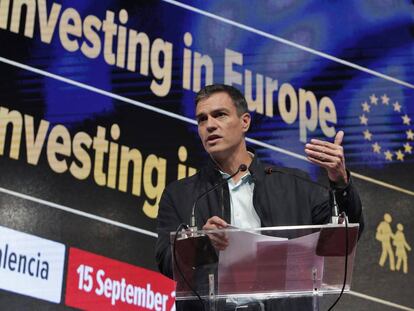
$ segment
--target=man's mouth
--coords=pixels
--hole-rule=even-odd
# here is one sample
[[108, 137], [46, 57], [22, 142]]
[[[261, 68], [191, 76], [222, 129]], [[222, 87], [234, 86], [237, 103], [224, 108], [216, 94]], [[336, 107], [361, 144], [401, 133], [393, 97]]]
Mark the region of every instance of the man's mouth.
[[209, 135], [207, 139], [207, 142], [212, 143], [210, 142], [214, 142], [219, 139], [222, 138], [221, 136], [217, 135]]

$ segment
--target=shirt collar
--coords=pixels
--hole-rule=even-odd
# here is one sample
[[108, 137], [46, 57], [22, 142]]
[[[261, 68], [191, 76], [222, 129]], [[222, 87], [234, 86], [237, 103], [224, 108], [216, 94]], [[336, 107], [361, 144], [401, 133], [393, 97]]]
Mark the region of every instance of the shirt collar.
[[[249, 183], [252, 181], [252, 177], [249, 171], [246, 171], [246, 172], [240, 179], [237, 183], [236, 185], [233, 180], [234, 179], [230, 179], [229, 178], [228, 183], [230, 183], [233, 189], [236, 188], [237, 188], [243, 184], [248, 183]], [[230, 177], [230, 175], [220, 170], [219, 171], [223, 179]]]
[[[248, 169], [248, 170], [252, 176], [252, 179], [255, 183], [262, 180], [265, 176], [265, 172], [263, 166], [260, 161], [254, 149], [248, 146], [248, 152], [254, 155], [253, 159]], [[206, 178], [208, 180], [212, 183], [216, 183], [222, 176], [219, 171], [219, 169], [214, 161], [210, 158], [207, 163], [205, 170], [203, 170], [202, 178]]]

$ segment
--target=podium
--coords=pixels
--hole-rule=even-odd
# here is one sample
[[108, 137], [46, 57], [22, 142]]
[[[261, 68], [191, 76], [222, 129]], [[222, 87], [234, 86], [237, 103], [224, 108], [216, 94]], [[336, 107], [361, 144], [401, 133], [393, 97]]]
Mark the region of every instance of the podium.
[[[172, 232], [170, 236], [172, 249], [174, 279], [177, 283], [176, 300], [197, 300], [201, 298], [206, 305], [205, 310], [228, 310], [227, 305], [241, 305], [253, 302], [261, 305], [270, 299], [290, 298], [307, 296], [312, 298], [313, 309], [318, 310], [319, 297], [326, 294], [339, 294], [342, 289], [346, 270], [346, 280], [344, 292], [349, 291], [351, 282], [359, 225], [351, 223], [347, 228], [342, 224], [313, 225], [305, 226], [288, 226], [246, 229], [229, 228], [220, 230], [190, 231]], [[228, 246], [223, 251], [218, 251], [212, 246], [211, 237], [227, 240]]]

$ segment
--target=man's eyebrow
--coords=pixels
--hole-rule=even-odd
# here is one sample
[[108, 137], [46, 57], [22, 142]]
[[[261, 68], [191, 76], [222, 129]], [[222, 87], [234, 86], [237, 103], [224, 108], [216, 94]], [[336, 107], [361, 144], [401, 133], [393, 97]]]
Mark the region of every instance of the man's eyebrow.
[[220, 107], [222, 108], [218, 108], [214, 110], [210, 111], [210, 114], [215, 114], [220, 112], [224, 112], [228, 113], [229, 111], [229, 109], [225, 107]]
[[225, 107], [220, 107], [222, 108], [218, 108], [214, 110], [207, 112], [209, 113], [201, 112], [198, 114], [196, 116], [197, 119], [201, 117], [207, 115], [205, 114], [209, 114], [213, 115], [220, 112], [224, 112], [228, 113], [229, 111], [229, 109]]

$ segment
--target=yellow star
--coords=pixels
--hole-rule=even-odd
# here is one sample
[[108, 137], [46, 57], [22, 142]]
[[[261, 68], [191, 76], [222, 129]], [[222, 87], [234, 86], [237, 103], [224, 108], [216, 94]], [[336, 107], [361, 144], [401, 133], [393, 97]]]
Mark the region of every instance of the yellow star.
[[411, 154], [412, 152], [412, 147], [408, 142], [402, 146], [404, 146], [404, 152], [407, 153]]
[[413, 133], [411, 129], [407, 130], [409, 131], [406, 131], [408, 141], [409, 140], [414, 140], [414, 131]]
[[362, 116], [359, 116], [360, 120], [360, 124], [368, 125], [368, 117], [367, 119], [364, 113]]
[[393, 104], [394, 110], [395, 111], [401, 112], [401, 106], [398, 101]]
[[361, 104], [362, 107], [364, 112], [370, 112], [370, 107], [368, 103], [367, 102], [363, 102], [365, 103]]
[[376, 153], [380, 154], [381, 148], [381, 146], [377, 143], [379, 142], [374, 142], [376, 143], [372, 144], [373, 152]]
[[403, 120], [403, 124], [410, 125], [411, 117], [410, 119], [406, 113], [405, 115], [401, 117]]
[[400, 151], [402, 150], [399, 150], [396, 152], [395, 153], [397, 157], [397, 160], [404, 161], [404, 154]]
[[389, 105], [389, 100], [390, 100], [388, 96], [385, 94], [382, 96], [381, 95], [382, 103], [385, 105]]
[[370, 96], [370, 100], [371, 104], [377, 105], [378, 103], [378, 98], [374, 95], [376, 94], [373, 94]]
[[364, 139], [371, 141], [372, 135], [369, 131], [368, 129], [363, 132], [364, 136]]
[[384, 153], [386, 160], [392, 161], [392, 157], [393, 157], [392, 153], [388, 150], [385, 152]]

